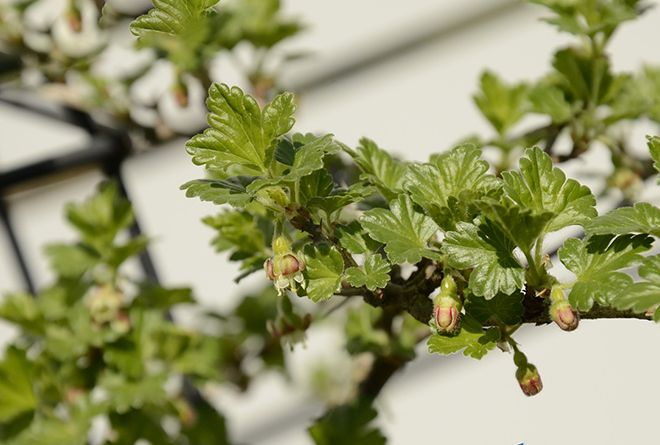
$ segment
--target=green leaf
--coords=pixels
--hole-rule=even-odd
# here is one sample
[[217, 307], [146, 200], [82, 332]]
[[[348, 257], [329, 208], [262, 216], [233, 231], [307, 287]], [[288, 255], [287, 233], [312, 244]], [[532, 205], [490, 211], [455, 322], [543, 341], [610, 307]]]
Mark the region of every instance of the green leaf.
[[41, 333], [43, 330], [43, 318], [40, 310], [34, 297], [30, 295], [22, 293], [5, 295], [0, 303], [0, 318], [20, 326], [27, 331]]
[[247, 212], [233, 210], [235, 211], [225, 211], [214, 216], [208, 216], [203, 219], [202, 222], [216, 231], [216, 236], [212, 239], [212, 244], [215, 248], [217, 252], [229, 251], [232, 257], [244, 258], [256, 255], [263, 255], [266, 250], [266, 236], [261, 228], [258, 224], [258, 219], [253, 215]]
[[644, 4], [638, 0], [587, 1], [565, 0], [531, 0], [532, 2], [545, 6], [555, 13], [555, 16], [543, 20], [554, 25], [561, 31], [580, 36], [589, 36], [601, 32], [609, 37], [620, 24], [626, 21], [634, 19], [645, 10]]
[[110, 245], [119, 232], [129, 227], [133, 220], [133, 215], [130, 203], [120, 195], [117, 185], [112, 182], [104, 182], [99, 187], [99, 191], [81, 204], [70, 204], [66, 206], [66, 214], [69, 221], [79, 232], [86, 244], [94, 247], [97, 251], [102, 252]]
[[390, 203], [390, 209], [373, 209], [364, 213], [360, 221], [371, 237], [376, 240], [386, 244], [385, 249], [389, 259], [396, 264], [400, 264], [406, 262], [414, 264], [420, 261], [422, 257], [438, 259], [440, 254], [428, 248], [428, 241], [439, 229], [431, 218], [414, 210], [412, 201], [405, 195], [401, 195]]
[[285, 39], [298, 33], [303, 29], [303, 25], [295, 21], [282, 18], [280, 0], [242, 0], [235, 2], [223, 2], [215, 29], [216, 33], [213, 40], [222, 47], [230, 49], [242, 42], [248, 42], [259, 48], [271, 48]]
[[140, 287], [137, 295], [133, 304], [141, 306], [147, 309], [167, 309], [179, 304], [191, 304], [195, 303], [191, 288], [164, 288], [160, 286], [148, 283], [144, 283]]
[[481, 76], [480, 81], [480, 91], [474, 97], [474, 102], [486, 118], [500, 135], [506, 134], [524, 115], [527, 111], [528, 107], [528, 87], [523, 83], [512, 85], [507, 85], [495, 74], [489, 71], [485, 71]]
[[[647, 136], [648, 141], [648, 145], [651, 155], [651, 156], [654, 161], [654, 166], [657, 171], [660, 172], [660, 137], [656, 136]], [[660, 183], [660, 177], [659, 180]]]
[[321, 244], [315, 247], [310, 245], [305, 248], [305, 254], [306, 262], [305, 274], [307, 281], [306, 290], [308, 295], [311, 300], [317, 302], [330, 298], [340, 289], [342, 276], [344, 269], [344, 264], [342, 256], [335, 247], [331, 247], [325, 244]]
[[142, 47], [155, 47], [168, 54], [170, 60], [184, 70], [195, 70], [200, 64], [199, 54], [201, 46], [205, 43], [211, 31], [211, 22], [209, 18], [209, 13], [218, 0], [153, 0], [154, 7], [146, 14], [139, 17], [131, 23], [130, 30], [138, 39], [138, 44]]
[[482, 195], [498, 187], [500, 183], [495, 176], [488, 174], [489, 164], [480, 159], [481, 150], [469, 144], [456, 147], [445, 154], [433, 155], [429, 164], [412, 164], [408, 166], [405, 183], [405, 187], [415, 202], [426, 210], [439, 223], [439, 215], [444, 214], [448, 209], [451, 197], [459, 198], [467, 192], [474, 194]]
[[529, 254], [540, 235], [542, 234], [547, 224], [555, 214], [548, 212], [536, 213], [530, 210], [524, 209], [514, 206], [501, 204], [495, 201], [488, 200], [483, 202], [479, 205], [483, 210], [483, 215], [495, 224], [502, 233], [506, 234], [509, 239], [524, 252]]
[[337, 152], [338, 148], [331, 134], [320, 137], [315, 137], [310, 141], [298, 148], [295, 152], [293, 163], [282, 176], [270, 179], [257, 179], [247, 187], [248, 192], [253, 193], [264, 187], [296, 182], [302, 178], [324, 167], [323, 161], [325, 156]]
[[455, 336], [447, 336], [436, 334], [429, 338], [428, 345], [429, 352], [446, 355], [455, 353], [463, 350], [464, 356], [480, 359], [496, 346], [497, 341], [500, 339], [500, 333], [498, 328], [490, 328], [485, 331], [479, 322], [468, 315], [462, 317], [461, 331]]
[[96, 265], [100, 262], [99, 254], [84, 244], [77, 244], [73, 245], [65, 244], [53, 244], [46, 246], [45, 251], [46, 255], [49, 259], [51, 268], [61, 277], [70, 278], [76, 278], [91, 270]]
[[122, 244], [114, 246], [106, 252], [103, 259], [105, 263], [115, 268], [119, 268], [125, 261], [142, 253], [148, 246], [150, 241], [148, 237], [144, 236], [139, 236], [129, 240]]
[[653, 317], [656, 322], [660, 322], [660, 255], [656, 255], [644, 259], [639, 269], [639, 275], [646, 281], [637, 282], [627, 287], [621, 289], [621, 293], [612, 300], [612, 305], [617, 308], [625, 310], [630, 309], [635, 312], [642, 313], [649, 311], [653, 312]]
[[547, 223], [546, 232], [552, 232], [571, 225], [583, 225], [598, 214], [595, 208], [595, 200], [588, 187], [581, 185], [576, 181], [572, 179], [567, 180], [565, 174], [558, 168], [553, 166], [551, 158], [537, 146], [526, 151], [525, 156], [520, 161], [520, 172], [508, 171], [502, 173], [505, 192], [518, 206], [540, 212], [552, 212], [555, 216]]
[[306, 206], [310, 204], [315, 199], [321, 199], [328, 196], [333, 192], [335, 184], [332, 177], [328, 171], [324, 169], [320, 169], [309, 175], [305, 176], [300, 180], [299, 187], [299, 200], [301, 205]]
[[88, 431], [90, 427], [89, 417], [82, 413], [74, 413], [74, 418], [70, 418], [65, 421], [57, 418], [47, 417], [37, 417], [30, 425], [17, 436], [3, 443], [5, 445], [49, 445], [56, 444], [79, 445], [84, 445], [88, 443]]
[[327, 196], [319, 196], [310, 198], [307, 205], [311, 208], [323, 210], [328, 215], [332, 214], [353, 203], [361, 202], [376, 192], [374, 186], [368, 185], [361, 182], [350, 185], [347, 189], [334, 189], [331, 194]]
[[562, 88], [567, 93], [569, 102], [582, 101], [582, 103], [603, 104], [612, 99], [612, 89], [617, 87], [615, 79], [610, 72], [609, 62], [606, 57], [595, 58], [590, 54], [574, 48], [569, 48], [558, 51], [555, 55], [552, 65], [558, 73]]
[[217, 205], [229, 204], [235, 207], [242, 207], [249, 203], [252, 198], [246, 191], [241, 179], [239, 178], [232, 178], [228, 180], [199, 179], [190, 181], [182, 185], [180, 189], [186, 191], [186, 196], [190, 198], [197, 197], [201, 200], [212, 202]]
[[214, 84], [210, 89], [207, 104], [210, 111], [208, 118], [209, 128], [189, 141], [186, 146], [187, 151], [193, 158], [193, 162], [198, 165], [204, 165], [208, 168], [224, 171], [236, 163], [258, 174], [268, 173], [276, 143], [276, 139], [288, 132], [294, 124], [293, 114], [295, 110], [294, 97], [291, 93], [280, 94], [261, 111], [256, 101], [237, 87], [230, 87], [224, 84]]
[[375, 142], [365, 138], [360, 140], [360, 145], [356, 151], [346, 150], [351, 155], [362, 172], [361, 178], [375, 185], [387, 200], [394, 199], [402, 190], [405, 177], [406, 168], [406, 164], [396, 160], [386, 151], [378, 147]]
[[142, 378], [140, 381], [128, 381], [123, 375], [107, 373], [100, 377], [99, 386], [108, 392], [109, 398], [108, 402], [112, 409], [120, 413], [125, 412], [132, 408], [138, 409], [147, 404], [156, 404], [163, 403], [168, 399], [165, 391], [166, 375], [155, 375]]
[[378, 288], [384, 288], [390, 280], [389, 274], [391, 267], [389, 263], [379, 254], [372, 254], [367, 257], [363, 266], [359, 267], [351, 267], [346, 270], [346, 280], [352, 285], [356, 287], [366, 286], [369, 290], [373, 291]]
[[32, 364], [28, 360], [25, 352], [14, 347], [10, 347], [5, 353], [3, 361], [0, 364], [0, 422], [7, 422], [12, 420], [23, 414], [33, 411], [37, 406], [37, 402], [33, 388]]
[[498, 321], [506, 325], [515, 325], [521, 322], [524, 309], [522, 302], [523, 294], [519, 292], [509, 295], [500, 293], [490, 300], [472, 295], [467, 298], [465, 308], [467, 313], [481, 323], [492, 322]]
[[533, 88], [530, 93], [529, 98], [532, 106], [531, 111], [542, 114], [549, 115], [555, 124], [560, 124], [568, 121], [572, 117], [573, 113], [570, 103], [565, 98], [561, 89], [553, 85], [548, 85], [540, 84]]
[[581, 311], [588, 311], [596, 301], [602, 305], [610, 305], [619, 294], [632, 284], [632, 278], [619, 270], [631, 267], [644, 258], [639, 254], [649, 249], [653, 240], [645, 235], [624, 235], [614, 238], [610, 236], [595, 236], [586, 240], [568, 239], [558, 251], [560, 259], [567, 268], [576, 275], [576, 280], [569, 295], [569, 300], [574, 307]]
[[643, 203], [637, 203], [632, 207], [625, 207], [614, 210], [604, 215], [594, 219], [585, 225], [585, 231], [590, 235], [617, 234], [648, 234], [660, 237], [660, 209], [650, 204], [641, 202]]
[[380, 244], [372, 240], [366, 233], [361, 224], [357, 221], [353, 221], [347, 225], [338, 225], [335, 230], [335, 236], [342, 246], [351, 253], [356, 254], [362, 254], [376, 250], [379, 248]]
[[343, 405], [332, 408], [307, 429], [316, 445], [358, 444], [363, 445], [382, 445], [386, 444], [386, 439], [378, 429], [370, 424], [377, 418], [377, 412], [367, 400], [359, 400], [349, 405]]
[[192, 27], [198, 25], [199, 19], [202, 15], [218, 3], [218, 0], [153, 0], [154, 7], [148, 13], [137, 18], [130, 26], [131, 32], [139, 38], [152, 33], [163, 34], [169, 36], [179, 36], [187, 32]]
[[491, 222], [486, 220], [478, 226], [470, 223], [458, 223], [456, 231], [447, 232], [443, 245], [442, 251], [446, 255], [448, 264], [456, 269], [472, 269], [469, 280], [469, 288], [475, 295], [484, 297], [488, 299], [494, 298], [498, 293], [511, 294], [522, 289], [524, 283], [525, 271], [513, 254], [515, 246], [511, 240], [496, 226]]

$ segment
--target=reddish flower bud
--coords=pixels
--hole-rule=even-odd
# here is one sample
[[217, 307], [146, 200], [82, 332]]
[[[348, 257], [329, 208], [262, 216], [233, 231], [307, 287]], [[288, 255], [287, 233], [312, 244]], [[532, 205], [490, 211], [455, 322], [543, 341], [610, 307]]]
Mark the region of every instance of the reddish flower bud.
[[461, 303], [457, 298], [444, 295], [442, 292], [435, 300], [434, 308], [433, 311], [435, 326], [439, 333], [448, 334], [452, 334], [456, 332], [460, 329], [461, 313]]
[[289, 276], [294, 274], [302, 270], [302, 264], [295, 255], [291, 254], [287, 254], [278, 259], [277, 268], [280, 274], [285, 276]]
[[272, 258], [268, 258], [264, 263], [264, 270], [265, 268], [267, 278], [272, 281], [275, 281], [277, 278], [274, 273], [273, 260]]
[[523, 366], [518, 368], [516, 372], [516, 377], [519, 383], [521, 389], [526, 396], [533, 396], [539, 393], [543, 387], [540, 376], [535, 366], [527, 363]]
[[577, 312], [574, 311], [570, 303], [566, 299], [561, 301], [556, 301], [551, 304], [549, 312], [552, 320], [564, 331], [573, 331], [578, 327], [579, 319]]
[[577, 313], [565, 297], [564, 292], [559, 286], [554, 286], [551, 291], [550, 298], [551, 304], [549, 310], [549, 314], [551, 318], [562, 330], [569, 331], [576, 329], [579, 323], [579, 318]]
[[434, 309], [434, 318], [436, 327], [440, 332], [449, 333], [455, 332], [460, 327], [460, 313], [455, 306], [436, 306]]

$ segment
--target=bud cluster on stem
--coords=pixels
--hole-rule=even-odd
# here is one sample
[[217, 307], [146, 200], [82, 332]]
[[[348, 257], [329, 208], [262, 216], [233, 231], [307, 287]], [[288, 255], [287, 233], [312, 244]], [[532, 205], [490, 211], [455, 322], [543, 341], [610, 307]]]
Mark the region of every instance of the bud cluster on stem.
[[558, 286], [554, 286], [551, 291], [550, 296], [551, 305], [550, 303], [549, 314], [551, 319], [564, 331], [573, 331], [578, 327], [579, 321], [578, 313], [574, 310], [572, 306], [565, 297], [563, 289]]
[[91, 317], [94, 323], [99, 326], [109, 325], [113, 331], [119, 334], [125, 334], [130, 330], [131, 326], [129, 315], [123, 307], [125, 302], [125, 296], [121, 291], [110, 285], [104, 285], [93, 290], [87, 301], [87, 306]]
[[441, 286], [430, 295], [433, 299], [433, 324], [437, 332], [441, 334], [449, 335], [457, 333], [460, 329], [462, 303], [457, 293], [457, 287], [453, 278], [449, 275], [445, 275], [441, 282]]

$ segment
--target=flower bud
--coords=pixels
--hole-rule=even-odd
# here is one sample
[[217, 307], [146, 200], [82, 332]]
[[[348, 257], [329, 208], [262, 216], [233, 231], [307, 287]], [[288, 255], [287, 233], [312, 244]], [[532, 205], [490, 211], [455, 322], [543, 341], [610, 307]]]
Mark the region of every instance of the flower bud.
[[574, 331], [578, 326], [579, 322], [579, 318], [577, 314], [573, 309], [571, 305], [568, 301], [565, 300], [561, 301], [557, 301], [552, 303], [549, 311], [551, 319], [564, 331]]
[[264, 270], [265, 268], [267, 278], [272, 281], [275, 281], [277, 278], [274, 273], [273, 259], [272, 258], [268, 258], [264, 263]]
[[443, 278], [441, 282], [441, 293], [447, 294], [450, 295], [455, 295], [457, 291], [457, 288], [456, 283], [452, 276], [447, 274]]
[[558, 285], [552, 288], [550, 296], [551, 304], [549, 310], [550, 317], [563, 331], [571, 331], [577, 328], [579, 322], [579, 318], [577, 313], [565, 297], [564, 292]]
[[303, 264], [295, 255], [291, 254], [287, 254], [276, 260], [276, 267], [281, 275], [288, 276], [295, 274], [303, 269]]
[[461, 315], [456, 306], [457, 305], [442, 305], [440, 306], [435, 306], [433, 312], [435, 324], [438, 331], [442, 333], [454, 333], [460, 328], [460, 319]]
[[272, 244], [272, 248], [275, 255], [283, 255], [291, 252], [291, 245], [288, 239], [284, 236], [280, 235], [273, 240]]
[[533, 396], [539, 393], [543, 387], [539, 373], [534, 365], [527, 363], [523, 366], [518, 368], [516, 372], [516, 377], [519, 383], [521, 389], [526, 396]]
[[273, 241], [272, 247], [275, 257], [265, 260], [264, 267], [268, 279], [275, 282], [275, 286], [280, 295], [284, 289], [291, 289], [295, 291], [297, 284], [301, 284], [304, 288], [304, 277], [302, 272], [305, 268], [305, 264], [302, 256], [294, 254], [291, 250], [291, 245], [287, 238], [283, 236], [278, 236]]

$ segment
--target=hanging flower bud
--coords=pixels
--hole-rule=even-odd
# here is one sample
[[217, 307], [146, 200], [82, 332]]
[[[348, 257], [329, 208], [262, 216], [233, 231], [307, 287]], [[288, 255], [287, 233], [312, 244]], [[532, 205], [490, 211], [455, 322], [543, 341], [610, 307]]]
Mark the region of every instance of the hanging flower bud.
[[449, 334], [454, 333], [460, 328], [460, 321], [461, 317], [460, 310], [460, 302], [450, 297], [443, 297], [436, 300], [433, 311], [435, 326], [440, 333], [445, 333]]
[[275, 282], [275, 287], [281, 295], [284, 289], [291, 289], [295, 291], [297, 284], [301, 284], [304, 288], [304, 277], [302, 273], [305, 267], [302, 256], [294, 254], [291, 249], [290, 243], [285, 236], [279, 236], [273, 240], [273, 246], [274, 257], [266, 260], [264, 264], [264, 268], [268, 279]]
[[454, 280], [450, 275], [446, 275], [442, 280], [440, 288], [436, 290], [437, 294], [432, 294], [434, 302], [433, 315], [434, 328], [441, 334], [455, 334], [460, 328], [461, 314], [462, 304], [456, 292], [457, 288]]
[[268, 258], [264, 263], [264, 270], [265, 268], [267, 278], [271, 281], [275, 281], [277, 278], [274, 273], [273, 259], [272, 258]]
[[579, 316], [565, 297], [563, 290], [559, 287], [555, 286], [552, 290], [550, 295], [551, 303], [549, 310], [549, 314], [552, 320], [564, 331], [573, 331], [578, 327], [579, 321]]
[[516, 373], [516, 377], [519, 383], [521, 389], [526, 396], [533, 396], [539, 393], [543, 387], [541, 379], [536, 367], [530, 363], [526, 363], [517, 369]]
[[554, 302], [552, 303], [549, 310], [551, 319], [564, 331], [572, 331], [576, 329], [579, 323], [579, 319], [576, 312], [573, 309], [571, 305], [567, 300]]

